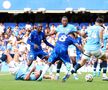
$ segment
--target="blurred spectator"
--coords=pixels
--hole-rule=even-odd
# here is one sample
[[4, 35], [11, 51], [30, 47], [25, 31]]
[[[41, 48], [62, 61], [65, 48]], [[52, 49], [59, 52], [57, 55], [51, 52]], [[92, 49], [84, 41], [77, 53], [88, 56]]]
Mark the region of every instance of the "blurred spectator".
[[48, 35], [50, 32], [50, 28], [48, 27], [46, 27], [45, 31], [45, 35]]
[[16, 43], [17, 39], [14, 34], [12, 34], [9, 39], [10, 42], [11, 40], [12, 44], [12, 45], [16, 45]]
[[27, 31], [23, 37], [22, 40], [24, 43], [27, 43], [27, 40], [29, 36], [30, 32]]
[[32, 30], [37, 29], [37, 25], [34, 24]]
[[5, 27], [3, 24], [4, 23], [0, 23], [0, 35], [4, 33]]
[[85, 31], [83, 32], [85, 32], [86, 26], [82, 26], [81, 32]]
[[11, 27], [9, 26], [6, 31], [5, 33], [8, 34], [9, 38], [11, 36], [12, 32]]
[[27, 30], [31, 30], [32, 27], [30, 23], [28, 21], [25, 26], [26, 31]]
[[56, 29], [55, 25], [53, 23], [50, 28], [51, 31], [55, 31]]
[[0, 40], [3, 40], [3, 34], [0, 35]]
[[19, 26], [17, 24], [13, 30], [13, 34], [16, 36], [18, 36], [19, 30]]
[[4, 41], [0, 41], [0, 50], [5, 51], [6, 49], [5, 44], [4, 46]]
[[7, 33], [4, 34], [4, 40], [3, 38], [4, 44], [6, 47], [8, 42], [9, 37]]
[[12, 42], [10, 41], [9, 40], [7, 46], [7, 50], [13, 51], [12, 50]]
[[23, 41], [22, 43], [21, 41], [21, 44], [19, 44], [19, 52], [23, 52], [23, 54], [26, 50], [26, 46]]

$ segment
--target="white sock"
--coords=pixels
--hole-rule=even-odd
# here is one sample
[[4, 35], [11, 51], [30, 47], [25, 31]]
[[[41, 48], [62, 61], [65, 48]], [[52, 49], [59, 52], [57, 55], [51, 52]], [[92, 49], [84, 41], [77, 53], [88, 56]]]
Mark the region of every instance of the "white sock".
[[60, 76], [60, 74], [58, 73], [56, 73], [56, 76]]
[[51, 69], [53, 69], [52, 65], [49, 69], [49, 75], [52, 75], [53, 74], [53, 70]]
[[106, 73], [103, 73], [103, 77], [107, 77]]
[[40, 77], [42, 77], [43, 79], [43, 77], [49, 68], [49, 65], [46, 64], [42, 71], [42, 73]]

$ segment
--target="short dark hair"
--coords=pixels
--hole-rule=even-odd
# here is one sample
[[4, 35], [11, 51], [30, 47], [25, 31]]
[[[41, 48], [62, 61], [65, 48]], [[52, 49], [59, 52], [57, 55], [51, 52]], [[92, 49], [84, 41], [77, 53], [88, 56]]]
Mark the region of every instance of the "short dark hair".
[[97, 24], [98, 23], [104, 23], [104, 19], [99, 17], [96, 19]]
[[63, 16], [62, 19], [65, 19], [63, 18], [67, 19], [69, 19], [65, 16]]
[[68, 35], [71, 34], [72, 34], [74, 37], [76, 32], [74, 31], [73, 31], [71, 32], [69, 32]]

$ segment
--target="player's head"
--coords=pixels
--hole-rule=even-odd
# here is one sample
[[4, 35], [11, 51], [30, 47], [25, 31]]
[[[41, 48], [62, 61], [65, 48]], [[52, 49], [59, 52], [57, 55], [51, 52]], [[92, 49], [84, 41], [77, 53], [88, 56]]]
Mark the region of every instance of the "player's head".
[[38, 29], [37, 27], [38, 32], [41, 32], [42, 30], [42, 24], [40, 24], [42, 23], [38, 24]]
[[63, 16], [61, 21], [63, 26], [65, 27], [68, 23], [68, 18], [65, 16]]
[[67, 34], [75, 38], [75, 32], [70, 32]]
[[100, 18], [98, 17], [95, 22], [97, 22], [95, 23], [101, 26], [103, 26], [104, 21], [103, 18]]

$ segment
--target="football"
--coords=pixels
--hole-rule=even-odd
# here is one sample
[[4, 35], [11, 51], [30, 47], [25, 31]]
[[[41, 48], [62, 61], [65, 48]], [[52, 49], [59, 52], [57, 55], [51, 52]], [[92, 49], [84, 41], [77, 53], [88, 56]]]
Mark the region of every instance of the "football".
[[93, 80], [93, 75], [91, 74], [86, 74], [85, 76], [85, 80], [88, 82], [92, 82]]

